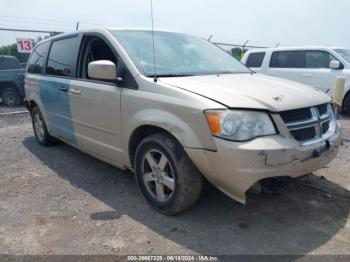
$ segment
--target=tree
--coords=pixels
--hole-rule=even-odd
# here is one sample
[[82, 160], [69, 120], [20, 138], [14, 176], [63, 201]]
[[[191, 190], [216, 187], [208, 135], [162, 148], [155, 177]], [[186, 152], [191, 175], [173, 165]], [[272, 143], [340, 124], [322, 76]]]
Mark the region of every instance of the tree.
[[[30, 55], [29, 53], [19, 53], [17, 49], [17, 43], [12, 43], [14, 44], [5, 45], [0, 47], [0, 55], [6, 55], [15, 56], [20, 62], [21, 63], [27, 63], [28, 60]], [[34, 47], [36, 44], [37, 43], [44, 39], [45, 39], [56, 35], [60, 33], [53, 32], [43, 38], [41, 37], [36, 38], [33, 42]]]
[[241, 60], [242, 57], [244, 53], [242, 49], [238, 47], [234, 48], [231, 49], [232, 56], [236, 58], [237, 60]]
[[17, 58], [20, 62], [21, 63], [25, 63], [28, 61], [30, 54], [26, 53], [19, 53], [17, 49], [17, 44], [15, 43], [9, 45], [0, 47], [0, 55], [8, 55], [17, 57]]

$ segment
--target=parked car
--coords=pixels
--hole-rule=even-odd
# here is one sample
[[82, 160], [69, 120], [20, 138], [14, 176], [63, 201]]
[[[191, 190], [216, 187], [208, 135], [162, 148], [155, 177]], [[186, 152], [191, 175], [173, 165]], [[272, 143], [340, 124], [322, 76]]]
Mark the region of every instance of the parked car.
[[[246, 201], [245, 192], [254, 185], [258, 185], [262, 179], [281, 176], [296, 177], [312, 172], [328, 164], [337, 154], [341, 139], [341, 133], [334, 115], [330, 97], [307, 86], [283, 79], [255, 74], [218, 47], [203, 39], [183, 34], [159, 31], [108, 29], [98, 29], [61, 35], [45, 40], [37, 45], [29, 61], [25, 84], [26, 97], [25, 102], [31, 114], [35, 136], [39, 144], [45, 146], [58, 139], [117, 167], [134, 171], [139, 188], [151, 206], [166, 214], [175, 214], [193, 205], [200, 196], [204, 177], [229, 196], [241, 203]], [[152, 34], [155, 42], [155, 57], [153, 53]]]
[[[343, 48], [317, 47], [280, 47], [278, 48], [258, 49], [250, 50], [243, 56], [242, 61], [245, 65], [255, 71], [263, 74], [281, 77], [300, 82], [312, 86], [318, 90], [326, 93], [332, 96], [335, 90], [336, 76], [344, 76], [350, 80], [350, 49]], [[350, 115], [350, 81], [347, 81], [343, 101], [345, 112]]]
[[16, 57], [0, 55], [0, 96], [4, 104], [8, 106], [15, 106], [19, 105], [23, 103], [24, 93], [24, 77], [25, 69], [21, 65]]

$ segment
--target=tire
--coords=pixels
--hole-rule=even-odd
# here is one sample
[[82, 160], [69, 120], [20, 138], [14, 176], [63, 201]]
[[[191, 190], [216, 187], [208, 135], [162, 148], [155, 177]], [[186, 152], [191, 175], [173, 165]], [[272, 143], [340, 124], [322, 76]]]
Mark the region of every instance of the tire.
[[36, 139], [39, 144], [43, 146], [47, 146], [53, 144], [55, 140], [54, 138], [50, 136], [45, 122], [41, 112], [37, 106], [36, 106], [32, 109], [31, 113], [32, 123], [35, 136]]
[[12, 87], [8, 87], [2, 92], [1, 96], [3, 103], [7, 106], [12, 107], [17, 106], [22, 104], [22, 97], [16, 89]]
[[350, 116], [350, 93], [348, 94], [347, 94], [344, 100], [343, 111], [345, 115]]
[[[134, 164], [136, 179], [138, 185], [145, 198], [151, 207], [164, 214], [169, 215], [173, 215], [185, 210], [194, 204], [200, 197], [203, 185], [203, 178], [201, 174], [191, 161], [179, 143], [169, 135], [164, 133], [158, 133], [144, 138], [137, 147]], [[156, 164], [151, 168], [150, 162]]]

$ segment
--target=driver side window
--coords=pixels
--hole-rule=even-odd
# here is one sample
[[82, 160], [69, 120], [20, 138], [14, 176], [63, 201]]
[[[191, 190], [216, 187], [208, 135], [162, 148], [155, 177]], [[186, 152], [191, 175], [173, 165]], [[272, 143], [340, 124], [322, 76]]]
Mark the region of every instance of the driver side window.
[[80, 59], [79, 78], [84, 79], [91, 79], [88, 74], [88, 63], [96, 61], [101, 60], [105, 60], [112, 61], [117, 67], [118, 65], [118, 60], [116, 56], [111, 49], [106, 43], [105, 41], [97, 37], [91, 36], [93, 37], [87, 36], [89, 37], [84, 37], [83, 42], [83, 46]]
[[308, 50], [306, 51], [305, 52], [305, 68], [311, 68], [315, 69], [324, 68], [330, 68], [330, 62], [333, 60], [339, 61], [336, 58], [329, 53], [325, 51], [312, 50]]

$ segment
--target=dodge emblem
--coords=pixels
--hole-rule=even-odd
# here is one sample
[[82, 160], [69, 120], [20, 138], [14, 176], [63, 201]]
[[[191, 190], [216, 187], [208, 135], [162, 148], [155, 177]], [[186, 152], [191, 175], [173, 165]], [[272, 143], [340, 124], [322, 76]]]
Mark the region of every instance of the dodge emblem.
[[283, 99], [283, 95], [278, 95], [280, 96], [273, 97], [274, 100], [278, 102], [281, 102]]

